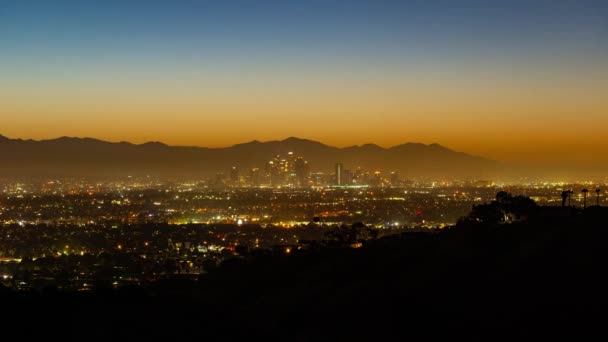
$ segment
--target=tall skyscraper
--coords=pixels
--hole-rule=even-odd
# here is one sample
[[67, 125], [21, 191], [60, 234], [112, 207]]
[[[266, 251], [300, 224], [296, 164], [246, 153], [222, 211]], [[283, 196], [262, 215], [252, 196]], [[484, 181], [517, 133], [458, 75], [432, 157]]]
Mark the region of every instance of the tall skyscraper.
[[282, 184], [282, 178], [281, 161], [277, 155], [275, 158], [274, 158], [266, 164], [267, 171], [267, 175], [269, 180], [269, 182], [272, 187], [281, 186]]
[[381, 172], [379, 171], [375, 171], [373, 174], [373, 175], [370, 180], [370, 185], [373, 187], [381, 187], [382, 185], [382, 179]]
[[343, 164], [341, 163], [337, 163], [335, 166], [335, 175], [336, 185], [343, 185]]
[[235, 166], [233, 166], [230, 171], [230, 180], [233, 186], [235, 186], [239, 185], [239, 177], [238, 168]]
[[281, 155], [277, 155], [266, 164], [266, 177], [268, 178], [270, 186], [275, 187], [305, 187], [309, 185], [310, 173], [308, 162], [301, 157], [297, 157], [293, 152], [289, 152], [285, 158], [281, 157]]
[[392, 173], [391, 171], [390, 182], [392, 187], [398, 187], [400, 184], [398, 171], [393, 171]]
[[250, 182], [253, 187], [259, 187], [260, 185], [260, 169], [258, 168], [252, 168], [250, 172]]
[[303, 159], [302, 157], [298, 157], [295, 162], [295, 171], [297, 183], [298, 188], [299, 187], [307, 187], [309, 182], [310, 169], [309, 166], [308, 162]]
[[342, 178], [341, 176], [342, 184], [345, 185], [351, 185], [353, 184], [354, 176], [353, 172], [351, 170], [347, 169], [346, 169], [342, 171]]

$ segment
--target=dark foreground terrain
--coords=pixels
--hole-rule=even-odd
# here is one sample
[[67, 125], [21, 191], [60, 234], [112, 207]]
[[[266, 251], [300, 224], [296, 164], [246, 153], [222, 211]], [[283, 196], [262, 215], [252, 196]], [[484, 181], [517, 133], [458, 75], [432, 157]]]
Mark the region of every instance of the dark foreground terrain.
[[361, 248], [321, 248], [288, 255], [255, 254], [225, 262], [219, 269], [203, 276], [199, 280], [173, 279], [144, 288], [123, 288], [119, 290], [100, 290], [91, 294], [63, 293], [53, 290], [29, 293], [16, 293], [3, 288], [0, 303], [4, 335], [23, 340], [33, 337], [69, 340], [140, 340], [164, 338], [172, 340], [275, 340], [294, 341], [405, 340], [409, 338], [480, 338], [491, 339], [531, 337], [537, 338], [603, 336], [605, 330], [608, 218], [603, 207], [591, 207], [584, 211], [556, 207], [543, 213], [536, 207], [524, 222], [496, 223], [482, 210], [449, 229], [427, 233], [411, 233], [369, 241]]

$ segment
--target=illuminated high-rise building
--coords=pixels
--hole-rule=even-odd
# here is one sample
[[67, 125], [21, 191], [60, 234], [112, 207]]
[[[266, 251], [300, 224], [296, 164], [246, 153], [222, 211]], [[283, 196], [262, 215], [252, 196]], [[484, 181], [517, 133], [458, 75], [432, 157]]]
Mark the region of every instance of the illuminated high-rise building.
[[370, 185], [373, 187], [381, 187], [382, 185], [382, 181], [381, 172], [379, 171], [375, 171], [373, 175], [370, 179]]
[[308, 162], [301, 157], [296, 157], [293, 152], [289, 152], [285, 158], [281, 157], [281, 155], [277, 155], [266, 164], [266, 175], [269, 185], [275, 187], [281, 187], [285, 186], [290, 187], [300, 187], [309, 185], [309, 178], [310, 172]]
[[341, 163], [337, 163], [335, 166], [335, 184], [338, 185], [343, 185], [343, 164]]
[[282, 181], [281, 161], [277, 155], [275, 158], [274, 158], [266, 164], [266, 171], [268, 179], [270, 186], [281, 186], [283, 182]]
[[310, 176], [311, 181], [314, 186], [323, 186], [329, 184], [328, 180], [327, 179], [327, 175], [321, 172], [312, 172]]
[[346, 169], [342, 171], [342, 175], [341, 179], [342, 181], [342, 185], [351, 185], [353, 184], [354, 176], [353, 172], [350, 171], [352, 170]]
[[361, 168], [362, 167], [357, 167], [357, 168], [353, 174], [353, 183], [358, 184], [362, 184], [366, 183], [363, 176], [363, 172]]
[[230, 171], [230, 180], [233, 186], [238, 186], [239, 184], [239, 177], [238, 168], [235, 166], [233, 166]]
[[392, 171], [394, 172], [391, 172], [390, 182], [392, 187], [398, 187], [400, 184], [399, 177], [399, 173], [396, 171]]
[[309, 166], [308, 162], [303, 159], [302, 157], [298, 157], [295, 161], [295, 173], [298, 187], [307, 187], [309, 182], [310, 169]]
[[258, 168], [252, 168], [250, 172], [250, 184], [254, 187], [259, 187], [260, 185], [260, 169]]

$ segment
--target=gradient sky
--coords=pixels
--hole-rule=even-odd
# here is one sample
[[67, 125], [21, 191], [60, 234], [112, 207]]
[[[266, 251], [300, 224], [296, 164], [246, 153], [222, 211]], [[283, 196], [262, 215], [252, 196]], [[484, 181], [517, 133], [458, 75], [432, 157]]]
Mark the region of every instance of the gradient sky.
[[256, 139], [267, 140], [296, 136], [339, 146], [373, 142], [387, 147], [405, 142], [439, 143], [454, 149], [501, 160], [547, 162], [566, 159], [593, 164], [608, 153], [608, 1], [355, 1], [175, 1], [0, 0], [0, 134], [13, 137], [41, 139], [62, 136], [88, 136], [107, 140], [141, 142], [157, 140], [176, 145], [225, 146]]

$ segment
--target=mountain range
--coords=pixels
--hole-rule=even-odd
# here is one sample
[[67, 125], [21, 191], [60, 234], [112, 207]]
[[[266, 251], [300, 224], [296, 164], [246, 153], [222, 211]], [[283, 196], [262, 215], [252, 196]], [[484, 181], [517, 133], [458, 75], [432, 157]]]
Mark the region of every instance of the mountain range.
[[255, 167], [263, 169], [266, 163], [278, 154], [283, 155], [290, 152], [307, 160], [313, 171], [332, 172], [336, 163], [343, 163], [345, 170], [360, 167], [365, 170], [387, 172], [398, 171], [402, 177], [447, 178], [473, 178], [486, 177], [495, 173], [501, 167], [498, 162], [449, 149], [438, 144], [407, 143], [385, 149], [375, 144], [367, 144], [341, 148], [329, 146], [319, 142], [292, 137], [278, 141], [254, 141], [222, 148], [171, 146], [158, 142], [139, 144], [124, 142], [110, 142], [89, 138], [64, 137], [48, 140], [33, 140], [11, 139], [0, 135], [0, 176], [84, 176], [107, 177], [150, 174], [160, 176], [183, 177], [208, 177], [220, 173], [228, 173], [231, 166], [237, 166], [243, 174]]

